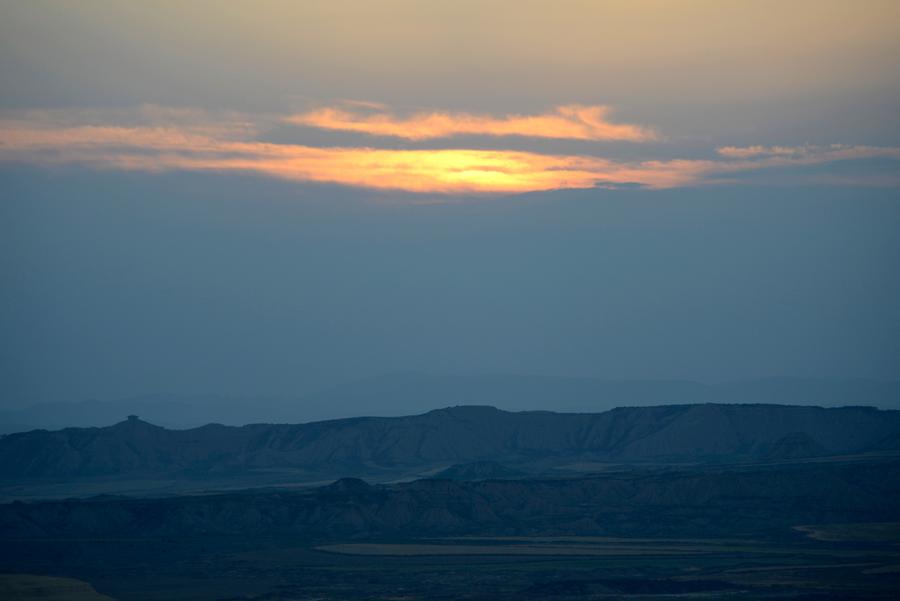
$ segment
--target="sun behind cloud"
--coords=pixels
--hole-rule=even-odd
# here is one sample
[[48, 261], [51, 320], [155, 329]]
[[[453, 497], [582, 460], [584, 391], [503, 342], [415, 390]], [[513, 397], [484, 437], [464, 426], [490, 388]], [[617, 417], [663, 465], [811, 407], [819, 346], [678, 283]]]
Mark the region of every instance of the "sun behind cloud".
[[[622, 159], [592, 155], [500, 149], [446, 148], [429, 149], [413, 148], [395, 149], [360, 146], [322, 146], [266, 142], [259, 124], [271, 120], [271, 116], [224, 114], [143, 105], [131, 115], [121, 112], [29, 111], [14, 118], [0, 119], [0, 160], [42, 164], [77, 164], [90, 168], [160, 172], [176, 170], [250, 174], [300, 182], [316, 182], [417, 193], [511, 194], [540, 191], [628, 185], [656, 189], [690, 186], [726, 181], [745, 171], [791, 167], [801, 168], [818, 164], [869, 159], [900, 161], [900, 149], [887, 147], [836, 145], [787, 147], [778, 146], [718, 147], [712, 158]], [[483, 130], [526, 132], [533, 126], [550, 127], [554, 118], [542, 117], [471, 122], [424, 119], [415, 122], [426, 129], [407, 129], [412, 122], [383, 121], [385, 131], [402, 131], [406, 136], [447, 135], [452, 132]], [[556, 136], [579, 135], [582, 120], [566, 121], [564, 111], [559, 118], [568, 123]], [[896, 178], [881, 179], [877, 183], [900, 186]], [[361, 107], [380, 111], [381, 106]], [[556, 130], [545, 129], [548, 136]]]

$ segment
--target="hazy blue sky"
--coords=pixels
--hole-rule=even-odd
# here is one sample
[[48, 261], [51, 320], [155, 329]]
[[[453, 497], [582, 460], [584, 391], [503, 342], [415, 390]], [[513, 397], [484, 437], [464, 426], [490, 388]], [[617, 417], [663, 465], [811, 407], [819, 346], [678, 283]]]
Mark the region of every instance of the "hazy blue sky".
[[338, 379], [402, 370], [462, 373], [494, 372], [715, 380], [777, 375], [897, 378], [900, 362], [897, 258], [900, 205], [894, 190], [810, 187], [718, 187], [656, 191], [568, 191], [509, 197], [488, 202], [430, 204], [378, 203], [351, 189], [306, 186], [235, 176], [86, 173], [79, 170], [48, 172], [17, 168], [3, 172], [3, 378], [7, 398], [105, 398], [151, 392], [290, 395]]
[[394, 371], [554, 374], [622, 378], [685, 378], [711, 381], [772, 376], [899, 378], [900, 370], [900, 141], [900, 5], [894, 2], [690, 2], [679, 5], [649, 2], [372, 3], [50, 2], [0, 2], [0, 404], [116, 397], [147, 393], [298, 394], [336, 381]]

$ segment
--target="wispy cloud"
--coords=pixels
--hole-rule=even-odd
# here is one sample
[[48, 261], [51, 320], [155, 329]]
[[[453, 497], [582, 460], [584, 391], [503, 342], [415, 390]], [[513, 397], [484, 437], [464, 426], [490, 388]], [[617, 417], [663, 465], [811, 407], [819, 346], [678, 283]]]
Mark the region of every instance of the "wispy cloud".
[[290, 116], [286, 120], [291, 123], [321, 129], [361, 133], [376, 136], [387, 136], [415, 140], [442, 138], [465, 135], [508, 136], [599, 141], [603, 140], [637, 142], [644, 142], [658, 139], [658, 135], [650, 128], [632, 124], [614, 123], [609, 120], [610, 108], [602, 105], [569, 105], [559, 106], [547, 113], [532, 115], [511, 114], [500, 117], [462, 112], [419, 112], [403, 117], [395, 115], [379, 104], [355, 102], [338, 107], [326, 107]]
[[114, 115], [106, 125], [101, 115], [58, 112], [32, 112], [10, 119], [0, 119], [0, 160], [46, 164], [73, 163], [97, 168], [152, 171], [180, 170], [248, 173], [302, 182], [326, 182], [377, 189], [430, 193], [514, 193], [559, 189], [634, 184], [654, 189], [696, 185], [733, 178], [742, 171], [818, 164], [842, 160], [885, 157], [900, 160], [900, 149], [863, 146], [725, 147], [717, 149], [719, 158], [628, 161], [573, 154], [547, 154], [512, 150], [438, 149], [390, 149], [363, 147], [320, 147], [297, 144], [277, 144], [259, 140], [259, 132], [251, 117], [201, 114], [145, 107], [134, 116]]
[[781, 160], [794, 164], [801, 164], [805, 162], [821, 163], [830, 161], [877, 158], [887, 158], [900, 159], [900, 149], [891, 147], [881, 147], [858, 145], [830, 144], [832, 145], [772, 146], [762, 146], [758, 145], [742, 147], [728, 146], [716, 149], [719, 155], [732, 159], [766, 159], [777, 164]]
[[113, 127], [91, 126], [54, 128], [30, 127], [20, 122], [0, 122], [0, 157], [42, 163], [76, 163], [108, 168], [156, 171], [164, 170], [231, 171], [254, 173], [297, 181], [313, 181], [416, 192], [520, 192], [566, 188], [585, 188], [600, 184], [638, 183], [653, 187], [665, 187], [686, 183], [681, 170], [619, 163], [603, 159], [570, 155], [548, 155], [518, 151], [451, 149], [433, 150], [393, 150], [369, 148], [324, 147], [233, 140], [212, 135], [207, 132], [168, 127]]

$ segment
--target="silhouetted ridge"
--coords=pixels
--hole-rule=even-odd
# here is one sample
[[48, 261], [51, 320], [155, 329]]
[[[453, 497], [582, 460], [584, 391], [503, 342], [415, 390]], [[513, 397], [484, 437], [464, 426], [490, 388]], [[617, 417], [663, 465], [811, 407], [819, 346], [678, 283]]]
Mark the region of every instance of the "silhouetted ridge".
[[467, 419], [483, 418], [493, 416], [500, 414], [508, 413], [491, 406], [477, 405], [458, 405], [429, 411], [426, 415], [445, 416]]
[[293, 425], [208, 426], [189, 430], [167, 430], [134, 418], [107, 428], [71, 429], [10, 434], [0, 439], [0, 475], [6, 479], [37, 476], [71, 477], [136, 472], [171, 472], [181, 470], [249, 470], [273, 468], [298, 468], [327, 475], [338, 473], [358, 475], [372, 469], [409, 469], [440, 464], [488, 461], [514, 463], [544, 458], [618, 462], [775, 460], [834, 454], [849, 454], [885, 449], [900, 430], [900, 412], [855, 407], [829, 408], [768, 405], [728, 405], [700, 404], [617, 409], [599, 414], [571, 414], [540, 411], [511, 413], [484, 406], [457, 406], [405, 418], [358, 418]]
[[452, 405], [491, 406], [506, 410], [526, 410], [547, 409], [549, 401], [559, 411], [602, 412], [613, 408], [711, 402], [722, 403], [772, 403], [786, 405], [872, 405], [887, 409], [900, 409], [900, 381], [884, 381], [786, 378], [733, 382], [711, 385], [686, 381], [646, 380], [640, 381], [517, 375], [512, 374], [448, 375], [398, 373], [352, 381], [299, 399], [247, 398], [205, 396], [155, 395], [105, 401], [40, 403], [17, 410], [0, 410], [0, 434], [37, 429], [106, 426], [119, 421], [125, 413], [133, 413], [152, 423], [180, 429], [200, 426], [212, 419], [227, 425], [243, 425], [253, 423], [300, 423], [359, 415], [368, 408], [376, 407], [393, 415], [409, 414]]
[[115, 429], [137, 431], [162, 430], [166, 429], [161, 427], [140, 419], [137, 415], [129, 415], [126, 419], [115, 424], [110, 427]]

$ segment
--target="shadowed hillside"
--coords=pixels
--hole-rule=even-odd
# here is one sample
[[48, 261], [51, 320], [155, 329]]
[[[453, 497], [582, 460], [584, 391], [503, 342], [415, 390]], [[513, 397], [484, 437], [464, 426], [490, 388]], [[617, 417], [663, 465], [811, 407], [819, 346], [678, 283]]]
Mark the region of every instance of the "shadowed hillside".
[[792, 536], [793, 525], [833, 522], [900, 520], [900, 462], [860, 465], [825, 464], [770, 468], [679, 469], [672, 472], [606, 475], [561, 479], [503, 480], [458, 483], [448, 480], [422, 480], [400, 485], [374, 486], [350, 477], [320, 488], [298, 492], [264, 491], [211, 495], [192, 495], [159, 499], [100, 498], [0, 505], [0, 529], [6, 537], [114, 537], [137, 532], [146, 537], [158, 536], [239, 535], [243, 536], [362, 537], [377, 535], [435, 536], [457, 534], [688, 536], [763, 534], [782, 538]]

